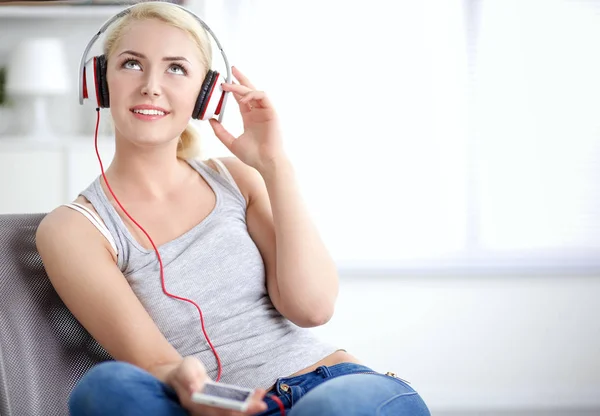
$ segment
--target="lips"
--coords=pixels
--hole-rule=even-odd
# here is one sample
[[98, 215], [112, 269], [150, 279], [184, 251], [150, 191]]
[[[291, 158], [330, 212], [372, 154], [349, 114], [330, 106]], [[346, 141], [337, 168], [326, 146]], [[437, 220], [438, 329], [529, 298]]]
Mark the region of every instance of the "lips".
[[169, 112], [165, 109], [161, 107], [157, 106], [142, 104], [144, 105], [138, 105], [131, 108], [130, 111], [145, 111], [143, 110], [162, 112], [160, 113], [168, 114]]
[[147, 105], [139, 105], [131, 108], [130, 110], [136, 118], [143, 120], [156, 120], [164, 117], [170, 113], [165, 109], [157, 106]]

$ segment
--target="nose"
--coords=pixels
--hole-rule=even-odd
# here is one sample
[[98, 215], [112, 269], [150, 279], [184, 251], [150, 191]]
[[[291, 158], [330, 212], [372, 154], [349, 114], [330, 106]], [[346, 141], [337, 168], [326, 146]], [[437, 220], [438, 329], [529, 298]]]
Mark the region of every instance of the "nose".
[[157, 72], [158, 71], [148, 70], [144, 79], [143, 84], [141, 89], [141, 93], [143, 96], [158, 97], [161, 95], [161, 91], [160, 76]]

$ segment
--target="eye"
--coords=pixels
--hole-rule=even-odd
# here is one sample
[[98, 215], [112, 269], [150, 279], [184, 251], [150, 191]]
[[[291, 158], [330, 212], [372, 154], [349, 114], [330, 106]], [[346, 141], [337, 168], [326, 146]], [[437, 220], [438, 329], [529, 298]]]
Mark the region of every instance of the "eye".
[[169, 69], [173, 71], [173, 73], [180, 75], [186, 75], [187, 73], [187, 72], [184, 67], [178, 64], [174, 64], [169, 67]]
[[122, 65], [123, 68], [128, 69], [137, 69], [136, 66], [139, 68], [139, 62], [135, 60], [131, 59], [127, 59]]

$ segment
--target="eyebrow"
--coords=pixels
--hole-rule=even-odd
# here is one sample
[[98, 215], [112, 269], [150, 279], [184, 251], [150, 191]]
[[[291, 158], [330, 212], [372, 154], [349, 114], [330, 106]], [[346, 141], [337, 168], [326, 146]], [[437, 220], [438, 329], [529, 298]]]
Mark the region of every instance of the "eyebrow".
[[[185, 57], [179, 56], [166, 56], [168, 57], [163, 57], [162, 61], [185, 61], [189, 63], [190, 63]], [[138, 57], [142, 59], [146, 59], [146, 56], [138, 52], [133, 51], [131, 50], [127, 50], [123, 52], [118, 55], [120, 56], [124, 54], [129, 54]]]

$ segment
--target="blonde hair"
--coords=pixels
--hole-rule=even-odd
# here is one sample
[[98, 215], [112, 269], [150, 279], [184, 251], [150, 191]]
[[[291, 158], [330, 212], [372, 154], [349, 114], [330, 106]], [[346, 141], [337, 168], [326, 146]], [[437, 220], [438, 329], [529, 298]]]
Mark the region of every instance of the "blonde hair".
[[[188, 33], [199, 48], [201, 62], [208, 73], [212, 63], [212, 51], [208, 34], [196, 18], [186, 11], [168, 2], [153, 2], [147, 3], [141, 2], [132, 7], [127, 14], [116, 22], [106, 36], [103, 48], [103, 52], [107, 60], [114, 52], [129, 22], [151, 19], [156, 19]], [[177, 149], [177, 157], [183, 159], [198, 157], [199, 151], [199, 137], [198, 133], [192, 124], [188, 122], [188, 125], [181, 134]]]

